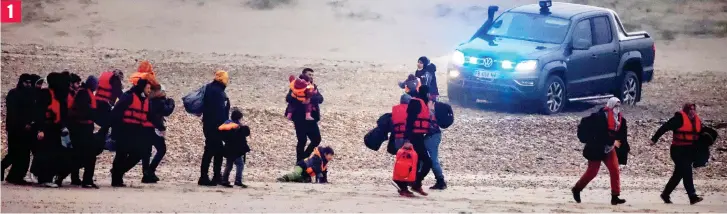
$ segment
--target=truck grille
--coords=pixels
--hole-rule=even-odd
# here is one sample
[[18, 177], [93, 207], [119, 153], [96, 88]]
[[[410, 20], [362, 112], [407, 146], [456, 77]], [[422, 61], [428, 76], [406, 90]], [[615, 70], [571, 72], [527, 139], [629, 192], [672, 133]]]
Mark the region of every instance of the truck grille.
[[494, 69], [499, 63], [499, 61], [492, 57], [486, 56], [466, 56], [465, 59], [466, 63], [471, 64], [469, 65], [474, 65], [479, 68]]

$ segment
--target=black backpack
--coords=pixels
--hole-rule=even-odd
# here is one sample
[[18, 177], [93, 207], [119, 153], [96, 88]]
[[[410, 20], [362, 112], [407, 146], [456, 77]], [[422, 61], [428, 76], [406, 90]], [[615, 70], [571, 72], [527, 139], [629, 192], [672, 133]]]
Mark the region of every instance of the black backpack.
[[454, 114], [451, 105], [441, 102], [435, 102], [435, 116], [437, 123], [439, 127], [445, 129], [449, 127], [453, 124], [454, 120]]

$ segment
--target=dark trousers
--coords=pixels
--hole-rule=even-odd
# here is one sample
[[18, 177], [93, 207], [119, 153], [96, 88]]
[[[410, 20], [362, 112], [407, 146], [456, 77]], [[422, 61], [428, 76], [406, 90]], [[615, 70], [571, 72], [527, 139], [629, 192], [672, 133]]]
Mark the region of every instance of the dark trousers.
[[428, 153], [425, 146], [424, 141], [424, 134], [412, 134], [409, 138], [410, 143], [413, 145], [415, 151], [418, 155], [418, 171], [416, 180], [412, 186], [412, 187], [417, 188], [421, 188], [423, 179], [427, 176], [431, 169], [432, 165], [431, 158]]
[[[296, 134], [297, 139], [296, 152], [296, 163], [310, 156], [315, 148], [320, 144], [321, 140], [321, 136], [318, 123], [315, 121], [300, 120], [302, 121], [294, 121], [294, 126]], [[306, 149], [306, 145], [309, 138], [311, 142]]]
[[79, 181], [79, 167], [84, 169], [83, 179], [82, 182], [85, 184], [94, 184], [93, 178], [95, 170], [96, 159], [100, 145], [99, 143], [95, 142], [96, 139], [93, 132], [94, 128], [93, 124], [73, 124], [69, 130], [70, 132], [71, 142], [73, 146], [74, 157], [72, 159], [73, 163], [73, 167], [70, 172], [72, 181]]
[[162, 159], [166, 153], [166, 149], [165, 138], [159, 136], [155, 134], [149, 137], [152, 139], [152, 146], [156, 151], [152, 159], [151, 152], [149, 152], [142, 160], [142, 164], [144, 174], [150, 172], [155, 172]]
[[213, 161], [213, 179], [217, 180], [221, 179], [221, 169], [224, 155], [223, 152], [223, 142], [221, 136], [216, 126], [214, 127], [205, 127], [203, 131], [205, 138], [205, 146], [202, 158], [200, 173], [201, 173], [201, 179], [209, 179], [209, 167], [211, 162]]
[[18, 181], [24, 179], [29, 167], [30, 161], [30, 154], [31, 144], [33, 141], [33, 136], [31, 132], [23, 129], [18, 130], [8, 130], [8, 146], [7, 155], [2, 160], [2, 167], [3, 173], [8, 167], [12, 166], [7, 177], [8, 181]]
[[64, 168], [65, 161], [62, 157], [64, 147], [61, 144], [60, 127], [47, 127], [44, 133], [44, 138], [38, 142], [38, 144], [34, 158], [33, 165], [31, 168], [34, 168], [34, 173], [38, 178], [38, 183], [51, 183], [54, 177], [61, 171], [58, 170]]
[[116, 155], [113, 162], [112, 170], [112, 184], [119, 184], [123, 183], [123, 175], [126, 173], [139, 163], [144, 156], [149, 153], [151, 148], [148, 130], [131, 128], [124, 128], [117, 140], [116, 149]]
[[679, 182], [683, 180], [683, 184], [686, 191], [689, 196], [695, 196], [696, 192], [693, 181], [692, 163], [694, 159], [694, 154], [695, 148], [692, 146], [676, 146], [672, 145], [670, 149], [670, 155], [675, 165], [675, 170], [674, 168], [673, 174], [666, 185], [663, 194], [666, 195], [670, 195], [679, 183]]

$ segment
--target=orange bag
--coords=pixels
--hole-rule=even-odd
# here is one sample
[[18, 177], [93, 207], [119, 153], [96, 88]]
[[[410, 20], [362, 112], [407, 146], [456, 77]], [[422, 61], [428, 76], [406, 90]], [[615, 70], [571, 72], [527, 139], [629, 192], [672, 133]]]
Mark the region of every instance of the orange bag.
[[393, 180], [396, 181], [409, 182], [413, 182], [416, 180], [417, 168], [418, 156], [413, 147], [410, 143], [405, 143], [397, 152], [394, 166], [393, 175]]

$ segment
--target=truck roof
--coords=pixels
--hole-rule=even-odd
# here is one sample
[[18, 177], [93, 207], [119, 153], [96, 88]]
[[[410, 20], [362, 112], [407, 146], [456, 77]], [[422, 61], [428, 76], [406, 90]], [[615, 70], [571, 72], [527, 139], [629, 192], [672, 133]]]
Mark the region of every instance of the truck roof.
[[[562, 18], [571, 19], [572, 17], [582, 13], [598, 11], [612, 11], [609, 9], [587, 5], [558, 2], [553, 2], [550, 8], [550, 12], [549, 16], [553, 16]], [[539, 4], [529, 4], [513, 8], [508, 11], [516, 12], [536, 14], [540, 14], [540, 8]]]

